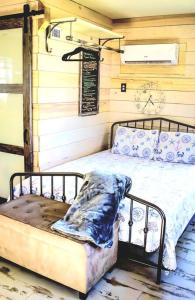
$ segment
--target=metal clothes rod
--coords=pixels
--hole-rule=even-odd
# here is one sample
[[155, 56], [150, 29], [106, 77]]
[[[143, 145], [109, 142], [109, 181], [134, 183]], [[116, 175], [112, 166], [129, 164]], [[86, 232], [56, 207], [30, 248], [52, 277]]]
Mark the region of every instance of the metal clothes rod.
[[76, 42], [74, 43], [78, 43], [82, 44], [81, 43], [87, 47], [94, 48], [98, 50], [108, 50], [113, 51], [119, 53], [124, 53], [124, 50], [122, 50], [114, 48], [108, 46], [104, 46], [94, 43], [95, 44], [91, 44], [86, 41], [79, 39], [77, 39], [72, 36], [66, 36], [66, 40]]

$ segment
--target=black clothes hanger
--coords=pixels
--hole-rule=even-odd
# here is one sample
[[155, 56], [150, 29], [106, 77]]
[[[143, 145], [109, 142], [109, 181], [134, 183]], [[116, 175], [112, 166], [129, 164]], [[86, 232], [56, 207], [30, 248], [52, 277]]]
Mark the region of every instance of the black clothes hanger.
[[[67, 53], [62, 56], [62, 61], [77, 61], [90, 62], [94, 61], [96, 62], [100, 61], [100, 56], [98, 51], [97, 50], [97, 55], [94, 50], [83, 48], [85, 47], [78, 47], [76, 48], [72, 51]], [[94, 57], [94, 54], [96, 58], [94, 59], [71, 59], [72, 56], [77, 54], [81, 52], [87, 53], [92, 54], [93, 54]]]

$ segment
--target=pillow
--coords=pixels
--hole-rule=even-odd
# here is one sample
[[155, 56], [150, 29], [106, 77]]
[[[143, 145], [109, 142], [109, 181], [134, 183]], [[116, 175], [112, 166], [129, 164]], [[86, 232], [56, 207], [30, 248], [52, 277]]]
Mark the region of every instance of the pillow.
[[116, 133], [113, 146], [111, 152], [115, 154], [121, 154], [129, 156], [137, 157], [141, 157], [149, 159], [153, 159], [154, 155], [154, 149], [156, 149], [159, 135], [159, 131], [157, 130], [148, 130], [132, 128], [124, 127], [119, 126], [116, 131]]
[[195, 164], [195, 135], [194, 133], [172, 132], [161, 132], [159, 137], [159, 141], [155, 156], [155, 159], [169, 162], [186, 163], [191, 164]]

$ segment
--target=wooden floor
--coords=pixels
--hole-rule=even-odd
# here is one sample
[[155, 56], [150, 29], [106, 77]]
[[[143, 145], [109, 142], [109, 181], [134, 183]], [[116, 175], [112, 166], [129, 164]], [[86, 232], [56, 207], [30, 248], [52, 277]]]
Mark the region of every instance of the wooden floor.
[[[119, 267], [114, 269], [112, 272], [107, 274], [94, 288], [90, 293], [87, 299], [98, 300], [104, 299], [117, 300], [134, 300], [163, 299], [170, 300], [195, 299], [195, 220], [190, 224], [178, 243], [177, 250], [177, 255], [178, 267], [175, 273], [171, 272], [169, 275], [163, 274], [163, 283], [159, 286], [154, 283], [155, 271], [150, 268], [145, 268], [136, 264], [120, 262]], [[26, 270], [4, 260], [0, 260], [0, 300], [17, 300], [24, 299], [33, 300], [41, 299], [71, 300], [78, 299], [78, 293], [72, 290]]]

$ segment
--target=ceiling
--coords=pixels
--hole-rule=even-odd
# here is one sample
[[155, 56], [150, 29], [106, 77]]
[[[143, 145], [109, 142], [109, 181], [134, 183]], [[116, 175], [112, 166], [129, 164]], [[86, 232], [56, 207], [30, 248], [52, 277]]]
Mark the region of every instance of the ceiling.
[[138, 1], [132, 0], [96, 0], [98, 1], [90, 0], [73, 0], [76, 2], [112, 19], [116, 19], [137, 17], [152, 16], [163, 15], [182, 14], [191, 13], [195, 13], [195, 0], [136, 0]]

